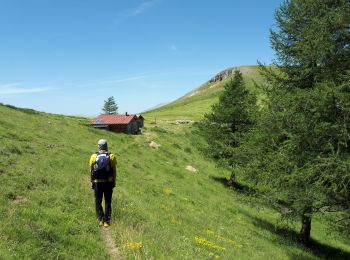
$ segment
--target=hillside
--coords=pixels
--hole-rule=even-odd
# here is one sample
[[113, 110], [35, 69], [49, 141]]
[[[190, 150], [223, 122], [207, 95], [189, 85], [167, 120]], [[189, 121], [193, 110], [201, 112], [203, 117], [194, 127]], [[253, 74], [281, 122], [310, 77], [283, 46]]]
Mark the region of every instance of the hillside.
[[[216, 169], [214, 163], [202, 157], [197, 148], [200, 140], [193, 131], [193, 126], [163, 123], [161, 119], [156, 125], [147, 120], [143, 134], [138, 136], [119, 135], [101, 130], [92, 129], [85, 118], [59, 116], [0, 105], [0, 174], [2, 178], [2, 187], [0, 191], [0, 212], [2, 219], [0, 223], [0, 255], [2, 259], [108, 259], [108, 251], [95, 220], [92, 190], [90, 189], [87, 164], [91, 153], [95, 152], [97, 140], [103, 138], [108, 139], [110, 150], [118, 155], [118, 181], [113, 198], [113, 218], [109, 233], [125, 259], [286, 259], [350, 258], [350, 244], [340, 239], [337, 234], [328, 233], [325, 225], [316, 219], [313, 226], [314, 245], [312, 250], [306, 250], [296, 243], [295, 236], [298, 226], [290, 223], [291, 230], [286, 229], [279, 210], [263, 200], [243, 193], [234, 192], [222, 184], [231, 173]], [[177, 112], [172, 115], [161, 114], [164, 122], [171, 121]], [[161, 145], [158, 149], [149, 147], [151, 140]], [[186, 171], [187, 166], [193, 166], [198, 172]], [[186, 98], [176, 102], [180, 105]]]
[[[224, 86], [231, 78], [232, 73], [236, 68], [229, 68], [219, 73], [202, 85], [175, 101], [171, 103], [151, 111], [147, 112], [150, 120], [161, 120], [161, 121], [186, 119], [191, 120], [199, 120], [205, 113], [209, 111], [211, 106], [218, 101], [218, 98]], [[248, 89], [254, 93], [261, 94], [259, 89], [256, 88], [255, 83], [262, 83], [262, 78], [259, 73], [259, 68], [256, 66], [242, 66], [237, 68], [241, 71], [244, 77], [245, 83]]]

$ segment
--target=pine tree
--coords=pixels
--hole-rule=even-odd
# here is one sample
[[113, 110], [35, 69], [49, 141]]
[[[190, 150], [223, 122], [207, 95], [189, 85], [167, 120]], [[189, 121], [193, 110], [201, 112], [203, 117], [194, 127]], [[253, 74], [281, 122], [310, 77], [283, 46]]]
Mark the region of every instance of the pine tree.
[[330, 81], [338, 84], [345, 80], [347, 72], [350, 67], [350, 49], [349, 45], [350, 37], [350, 4], [349, 0], [287, 0], [275, 14], [278, 30], [271, 30], [271, 43], [273, 48], [276, 52], [276, 59], [274, 63], [279, 69], [280, 74], [277, 78], [277, 83], [290, 87], [307, 88], [313, 87], [317, 83], [326, 81]]
[[102, 108], [104, 114], [117, 114], [118, 108], [118, 107], [115, 101], [113, 96], [111, 97], [109, 97], [105, 102], [104, 100], [104, 104], [103, 109]]
[[268, 95], [268, 100], [262, 118], [259, 122], [251, 149], [255, 153], [246, 170], [248, 178], [255, 181], [260, 188], [288, 206], [295, 217], [300, 217], [301, 221], [300, 241], [307, 246], [310, 241], [312, 216], [318, 212], [337, 211], [349, 217], [350, 197], [350, 84], [349, 78], [350, 64], [350, 2], [346, 0], [289, 0], [284, 3], [276, 13], [278, 31], [271, 31], [271, 42], [277, 56], [275, 63], [277, 70], [263, 67], [263, 72], [271, 86]]
[[216, 160], [218, 165], [218, 166], [231, 168], [232, 173], [230, 183], [233, 187], [237, 184], [236, 181], [237, 168], [241, 165], [244, 159], [241, 153], [237, 153], [237, 149], [241, 144], [243, 142], [245, 133], [251, 128], [254, 123], [253, 115], [251, 114], [254, 109], [256, 101], [254, 96], [247, 91], [245, 87], [242, 75], [237, 69], [234, 73], [234, 78], [226, 84], [217, 104], [213, 105], [211, 112], [205, 115], [203, 120], [199, 123], [199, 128], [207, 143], [207, 145], [204, 151], [205, 155]]

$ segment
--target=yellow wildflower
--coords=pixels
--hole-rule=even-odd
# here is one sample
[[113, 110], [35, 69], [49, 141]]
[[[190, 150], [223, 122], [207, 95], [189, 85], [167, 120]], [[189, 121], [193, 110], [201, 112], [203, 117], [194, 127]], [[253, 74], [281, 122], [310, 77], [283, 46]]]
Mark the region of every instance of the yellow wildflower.
[[204, 238], [200, 237], [195, 237], [195, 242], [196, 240], [197, 244], [209, 247], [216, 249], [222, 250], [226, 250], [227, 249], [214, 243], [209, 241]]
[[222, 236], [218, 235], [216, 235], [214, 231], [209, 229], [206, 229], [206, 232], [208, 235], [212, 235], [218, 239], [219, 239], [225, 242], [226, 243], [230, 244], [235, 247], [238, 248], [242, 248], [242, 245], [235, 241], [230, 239], [228, 239]]
[[162, 204], [161, 205], [160, 207], [164, 210], [164, 211], [169, 212], [170, 210], [166, 205]]
[[180, 224], [180, 222], [174, 217], [171, 218], [171, 223], [174, 224]]
[[142, 242], [127, 242], [125, 245], [126, 248], [130, 250], [136, 250], [141, 248], [142, 246]]
[[217, 259], [221, 258], [220, 257], [212, 252], [209, 252], [209, 255], [208, 253], [209, 257]]
[[246, 224], [246, 220], [245, 222], [241, 217], [238, 217], [236, 218], [238, 223], [242, 225], [245, 225]]
[[163, 192], [167, 195], [171, 195], [173, 192], [174, 191], [170, 188], [167, 188], [163, 189]]

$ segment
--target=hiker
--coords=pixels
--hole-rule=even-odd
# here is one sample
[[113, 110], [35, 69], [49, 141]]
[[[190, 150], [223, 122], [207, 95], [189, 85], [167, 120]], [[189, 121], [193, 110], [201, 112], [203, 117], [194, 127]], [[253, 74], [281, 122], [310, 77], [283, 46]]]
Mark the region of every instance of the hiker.
[[[91, 187], [94, 191], [95, 196], [95, 200], [96, 214], [99, 222], [99, 226], [109, 227], [110, 225], [112, 208], [111, 207], [112, 196], [113, 190], [116, 184], [116, 156], [113, 154], [108, 152], [108, 148], [107, 141], [101, 138], [98, 142], [98, 149], [99, 151], [94, 154], [92, 154], [89, 162], [90, 168], [91, 183]], [[103, 196], [105, 201], [105, 206], [104, 211], [102, 205]]]

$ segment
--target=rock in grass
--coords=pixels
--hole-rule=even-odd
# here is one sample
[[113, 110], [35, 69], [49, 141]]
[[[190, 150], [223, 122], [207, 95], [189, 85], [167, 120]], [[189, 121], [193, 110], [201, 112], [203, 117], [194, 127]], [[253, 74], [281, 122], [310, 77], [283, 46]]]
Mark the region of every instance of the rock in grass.
[[12, 201], [14, 204], [19, 204], [27, 202], [28, 200], [26, 197], [17, 195]]
[[157, 149], [162, 145], [155, 143], [157, 142], [151, 141], [152, 142], [148, 145], [152, 148]]
[[176, 120], [176, 123], [179, 124], [191, 124], [195, 122], [191, 120], [190, 120]]
[[187, 170], [194, 173], [198, 171], [197, 169], [190, 165], [189, 164], [186, 168], [186, 170]]

